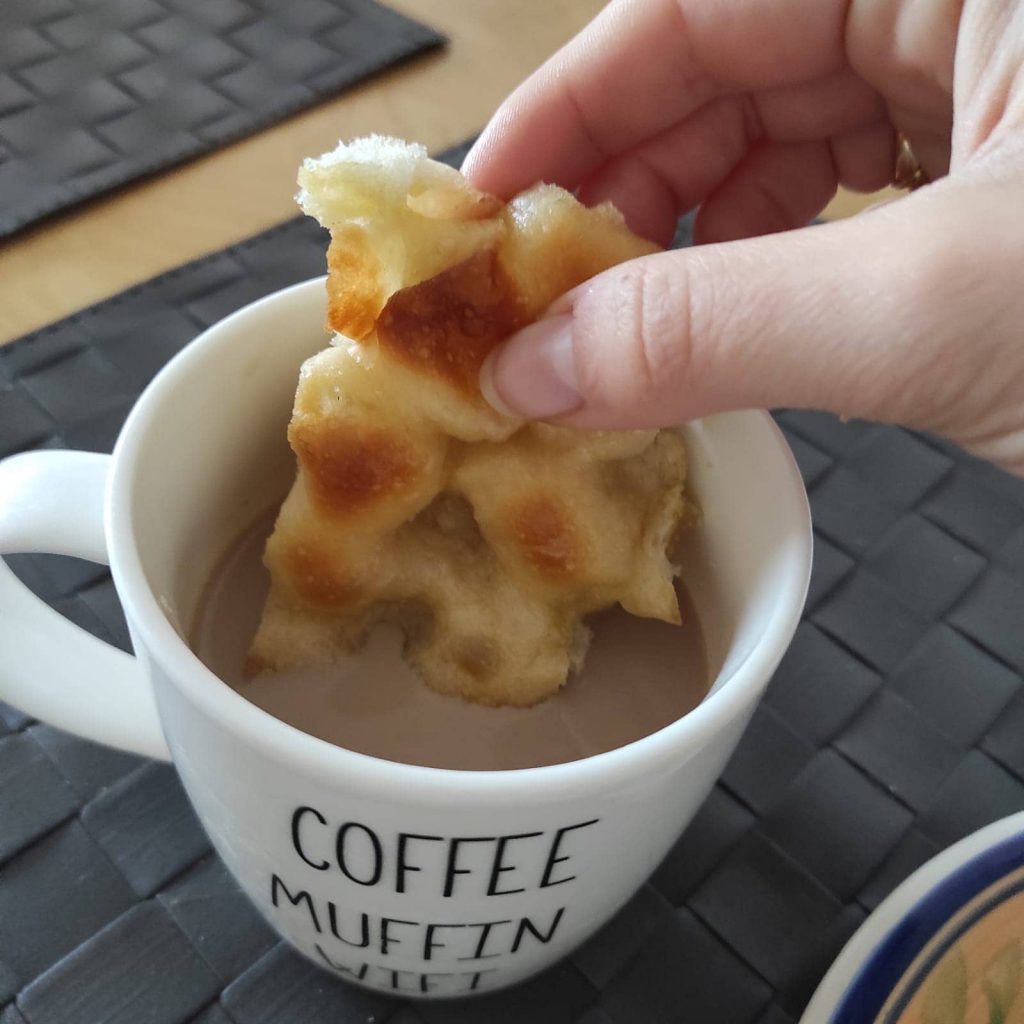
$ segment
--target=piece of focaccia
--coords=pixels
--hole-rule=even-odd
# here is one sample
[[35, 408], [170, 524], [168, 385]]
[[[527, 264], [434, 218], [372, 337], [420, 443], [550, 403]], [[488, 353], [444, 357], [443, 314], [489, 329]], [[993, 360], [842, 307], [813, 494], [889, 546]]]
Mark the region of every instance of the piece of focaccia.
[[582, 660], [589, 636], [583, 617], [618, 602], [632, 614], [678, 623], [679, 614], [668, 550], [679, 525], [693, 510], [684, 495], [685, 451], [674, 431], [584, 432], [502, 416], [483, 400], [477, 383], [481, 365], [498, 342], [538, 317], [557, 296], [607, 267], [656, 249], [629, 232], [613, 206], [586, 209], [560, 187], [539, 185], [506, 204], [473, 188], [457, 171], [429, 159], [423, 147], [371, 136], [304, 163], [299, 176], [299, 205], [331, 231], [327, 288], [331, 346], [303, 364], [288, 435], [299, 466], [264, 553], [273, 584], [250, 655], [251, 672], [335, 663], [356, 649], [376, 622], [397, 622], [405, 632], [407, 658], [433, 689], [490, 705], [532, 705], [556, 692]]

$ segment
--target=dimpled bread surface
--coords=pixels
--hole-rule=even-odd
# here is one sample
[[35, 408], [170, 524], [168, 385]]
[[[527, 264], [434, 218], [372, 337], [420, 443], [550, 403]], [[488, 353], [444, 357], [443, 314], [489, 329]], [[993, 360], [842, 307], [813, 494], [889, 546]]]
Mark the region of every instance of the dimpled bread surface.
[[506, 204], [473, 188], [457, 171], [429, 159], [423, 147], [372, 136], [346, 145], [301, 166], [299, 204], [330, 231], [327, 291], [331, 345], [302, 365], [288, 436], [299, 470], [264, 552], [272, 586], [250, 654], [250, 672], [337, 663], [355, 651], [378, 621], [395, 622], [405, 631], [405, 655], [430, 688], [485, 704], [529, 706], [554, 694], [582, 661], [589, 637], [584, 616], [618, 603], [632, 614], [678, 623], [679, 612], [668, 551], [678, 528], [693, 512], [684, 494], [685, 450], [678, 435], [669, 431], [588, 432], [521, 420], [496, 412], [481, 396], [477, 378], [488, 353], [511, 333], [536, 319], [556, 297], [607, 267], [657, 249], [631, 233], [610, 204], [588, 210], [558, 186], [539, 185]]

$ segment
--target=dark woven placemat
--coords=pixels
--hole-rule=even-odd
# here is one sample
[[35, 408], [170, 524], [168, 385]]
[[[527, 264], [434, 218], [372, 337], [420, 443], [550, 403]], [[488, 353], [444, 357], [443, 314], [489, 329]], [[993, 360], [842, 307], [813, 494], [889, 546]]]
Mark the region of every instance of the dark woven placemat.
[[[344, 986], [277, 942], [212, 854], [172, 769], [98, 747], [0, 706], [0, 998], [1, 1024], [331, 1024], [371, 1020], [379, 1024], [660, 1024], [783, 1024], [794, 1021], [838, 949], [888, 891], [924, 860], [967, 833], [1024, 805], [1024, 484], [935, 441], [900, 430], [803, 413], [779, 415], [808, 482], [816, 523], [816, 564], [805, 620], [723, 781], [659, 870], [621, 914], [572, 958], [519, 989], [464, 1003], [408, 1004]], [[0, 454], [41, 445], [109, 449], [127, 409], [153, 372], [199, 330], [252, 298], [321, 271], [324, 239], [312, 222], [299, 220], [148, 283], [0, 351]], [[108, 575], [100, 568], [67, 559], [12, 558], [30, 583], [79, 624], [124, 646], [128, 640]]]
[[444, 42], [439, 34], [371, 0], [4, 0], [0, 5], [0, 238], [44, 216], [244, 136], [311, 105], [407, 57]]

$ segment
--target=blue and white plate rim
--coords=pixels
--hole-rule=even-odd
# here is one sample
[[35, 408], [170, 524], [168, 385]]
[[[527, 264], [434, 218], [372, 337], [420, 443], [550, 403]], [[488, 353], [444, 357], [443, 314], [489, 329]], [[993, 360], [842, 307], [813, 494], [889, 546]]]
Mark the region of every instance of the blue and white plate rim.
[[866, 1020], [854, 1014], [856, 1004], [872, 1004], [879, 1010], [891, 990], [887, 977], [896, 983], [921, 950], [959, 908], [1011, 870], [1024, 866], [1024, 811], [985, 826], [931, 859], [900, 885], [875, 910], [852, 937], [824, 977], [801, 1018], [800, 1024], [873, 1024], [874, 1016]]

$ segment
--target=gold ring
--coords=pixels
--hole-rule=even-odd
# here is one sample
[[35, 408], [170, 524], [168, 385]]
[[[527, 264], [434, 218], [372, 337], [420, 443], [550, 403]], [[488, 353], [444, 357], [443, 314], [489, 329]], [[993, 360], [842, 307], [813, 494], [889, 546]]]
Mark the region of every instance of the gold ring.
[[919, 162], [914, 154], [907, 137], [902, 131], [897, 133], [897, 154], [892, 177], [892, 183], [895, 188], [913, 191], [930, 182], [930, 178]]

